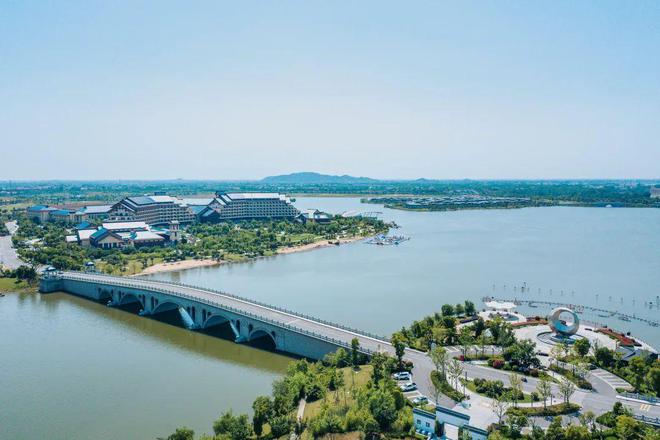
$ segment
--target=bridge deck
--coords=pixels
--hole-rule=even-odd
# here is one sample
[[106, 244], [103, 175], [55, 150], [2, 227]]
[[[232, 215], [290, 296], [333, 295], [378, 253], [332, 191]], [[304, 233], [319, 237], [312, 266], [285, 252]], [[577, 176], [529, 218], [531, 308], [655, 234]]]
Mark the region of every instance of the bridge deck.
[[386, 340], [354, 330], [341, 327], [309, 317], [305, 317], [297, 314], [233, 295], [199, 287], [190, 286], [163, 281], [140, 278], [130, 278], [91, 273], [67, 272], [60, 272], [57, 276], [64, 279], [154, 291], [193, 300], [213, 306], [223, 308], [291, 330], [349, 347], [353, 338], [357, 338], [363, 351], [368, 353], [379, 352], [387, 352], [394, 355], [394, 350], [391, 344]]

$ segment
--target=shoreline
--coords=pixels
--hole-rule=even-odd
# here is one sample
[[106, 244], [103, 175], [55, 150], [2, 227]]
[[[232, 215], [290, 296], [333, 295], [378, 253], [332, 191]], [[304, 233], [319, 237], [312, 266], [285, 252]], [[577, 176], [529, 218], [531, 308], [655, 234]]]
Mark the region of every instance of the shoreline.
[[361, 236], [357, 237], [343, 238], [335, 240], [322, 240], [302, 245], [282, 248], [278, 249], [274, 255], [247, 259], [239, 261], [216, 260], [210, 259], [194, 260], [194, 259], [172, 262], [158, 263], [147, 267], [138, 273], [130, 276], [137, 276], [180, 271], [202, 267], [207, 267], [218, 266], [228, 264], [239, 264], [254, 261], [259, 259], [308, 251], [322, 248], [338, 246], [364, 240], [370, 238], [369, 236]]

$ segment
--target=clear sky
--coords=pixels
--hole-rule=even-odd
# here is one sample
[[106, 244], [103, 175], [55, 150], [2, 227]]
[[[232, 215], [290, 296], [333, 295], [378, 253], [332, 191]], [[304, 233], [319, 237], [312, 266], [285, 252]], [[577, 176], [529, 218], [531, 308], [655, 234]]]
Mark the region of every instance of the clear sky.
[[238, 179], [301, 171], [394, 178], [660, 178], [660, 1], [398, 1], [289, 1], [48, 1], [7, 0], [0, 3], [0, 179], [49, 179], [166, 178]]

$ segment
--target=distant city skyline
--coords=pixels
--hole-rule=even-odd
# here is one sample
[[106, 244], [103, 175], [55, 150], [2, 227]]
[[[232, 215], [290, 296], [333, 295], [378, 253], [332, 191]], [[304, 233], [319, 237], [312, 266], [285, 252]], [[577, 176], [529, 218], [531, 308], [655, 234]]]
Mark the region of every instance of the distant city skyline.
[[332, 3], [284, 2], [128, 2], [70, 2], [9, 2], [0, 8], [0, 180], [159, 180], [164, 179], [243, 180], [302, 171], [393, 179], [660, 179], [660, 3], [603, 1], [514, 3], [386, 2]]

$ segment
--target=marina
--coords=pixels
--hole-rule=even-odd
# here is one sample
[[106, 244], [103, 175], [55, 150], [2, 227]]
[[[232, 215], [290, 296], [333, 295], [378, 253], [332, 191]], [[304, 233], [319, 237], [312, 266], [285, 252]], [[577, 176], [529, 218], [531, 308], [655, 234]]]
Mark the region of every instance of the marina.
[[382, 234], [377, 235], [377, 236], [367, 240], [364, 244], [370, 244], [383, 246], [384, 245], [398, 245], [406, 241], [410, 240], [410, 237], [400, 236], [389, 236]]

